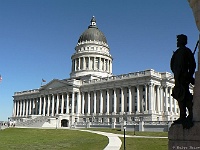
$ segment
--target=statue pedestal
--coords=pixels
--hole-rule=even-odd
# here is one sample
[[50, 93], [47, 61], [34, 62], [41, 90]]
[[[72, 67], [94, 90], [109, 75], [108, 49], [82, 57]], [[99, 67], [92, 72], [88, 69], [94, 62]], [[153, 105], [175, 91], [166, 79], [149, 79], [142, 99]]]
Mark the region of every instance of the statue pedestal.
[[188, 129], [183, 129], [182, 125], [180, 124], [172, 125], [169, 130], [168, 135], [169, 142], [168, 143], [168, 150], [200, 150], [200, 122], [194, 122], [194, 126], [192, 128]]

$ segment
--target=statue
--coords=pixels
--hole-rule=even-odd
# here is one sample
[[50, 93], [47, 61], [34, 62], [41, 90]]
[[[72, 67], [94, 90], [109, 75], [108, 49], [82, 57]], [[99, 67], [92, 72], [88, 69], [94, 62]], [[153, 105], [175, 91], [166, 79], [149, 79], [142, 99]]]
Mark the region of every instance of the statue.
[[[183, 128], [187, 128], [188, 129], [193, 126], [193, 96], [190, 92], [189, 90], [189, 86], [190, 82], [193, 86], [194, 84], [194, 80], [193, 76], [195, 71], [196, 65], [194, 55], [190, 49], [186, 47], [187, 41], [187, 36], [182, 34], [181, 35], [177, 35], [177, 45], [178, 49], [173, 53], [170, 64], [171, 69], [174, 74], [175, 83], [175, 87], [173, 88], [172, 95], [178, 102], [179, 107], [180, 111], [180, 117], [172, 123], [175, 124], [182, 124]], [[186, 110], [187, 109], [189, 114], [187, 115]]]

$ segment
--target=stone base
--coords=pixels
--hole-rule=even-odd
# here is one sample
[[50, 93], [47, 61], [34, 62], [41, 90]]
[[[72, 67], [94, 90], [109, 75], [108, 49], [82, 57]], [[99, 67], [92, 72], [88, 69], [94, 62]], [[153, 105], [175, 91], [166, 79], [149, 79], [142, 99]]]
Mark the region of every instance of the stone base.
[[183, 129], [182, 125], [180, 124], [172, 125], [169, 130], [168, 135], [169, 142], [168, 143], [168, 150], [182, 150], [180, 149], [189, 150], [200, 150], [200, 122], [194, 122], [194, 126], [192, 128], [188, 129]]

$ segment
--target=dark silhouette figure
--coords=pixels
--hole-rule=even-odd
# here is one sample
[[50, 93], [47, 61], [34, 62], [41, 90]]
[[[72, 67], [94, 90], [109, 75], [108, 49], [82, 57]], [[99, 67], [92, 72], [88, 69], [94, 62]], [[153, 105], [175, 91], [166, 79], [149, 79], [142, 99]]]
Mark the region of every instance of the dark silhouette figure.
[[[171, 69], [174, 74], [175, 83], [175, 87], [173, 88], [172, 95], [178, 102], [179, 107], [180, 111], [180, 118], [175, 121], [174, 120], [174, 124], [182, 124], [183, 128], [187, 128], [187, 129], [193, 126], [193, 96], [190, 92], [189, 89], [189, 85], [190, 83], [194, 85], [194, 80], [193, 76], [195, 71], [196, 65], [195, 58], [194, 60], [194, 55], [190, 49], [185, 46], [187, 43], [187, 36], [182, 34], [181, 35], [177, 35], [177, 45], [178, 49], [173, 53], [170, 64]], [[189, 115], [187, 116], [186, 112], [186, 108], [188, 109]]]

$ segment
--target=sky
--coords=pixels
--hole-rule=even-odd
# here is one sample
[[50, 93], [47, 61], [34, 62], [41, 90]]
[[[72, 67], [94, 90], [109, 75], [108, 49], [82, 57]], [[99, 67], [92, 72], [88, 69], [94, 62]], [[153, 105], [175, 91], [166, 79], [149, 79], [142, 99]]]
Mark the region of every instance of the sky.
[[13, 98], [14, 92], [40, 88], [42, 79], [46, 79], [47, 83], [54, 79], [65, 79], [70, 77], [71, 65], [71, 56], [75, 51], [74, 49], [80, 36], [87, 28], [93, 15], [95, 16], [98, 28], [103, 32], [107, 39], [111, 54], [113, 58], [113, 74], [117, 75], [149, 69], [153, 69], [160, 72], [171, 72], [169, 64], [173, 51], [177, 50], [176, 43], [176, 35], [180, 34], [184, 34], [188, 36], [188, 47], [193, 51], [199, 35], [194, 19], [192, 11], [187, 0], [147, 0], [143, 1], [139, 0], [103, 0], [99, 1], [89, 0], [0, 0], [0, 74], [2, 77], [0, 84], [0, 121], [6, 120], [12, 115], [13, 103]]

